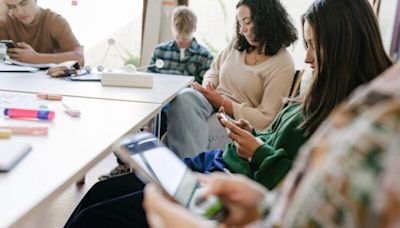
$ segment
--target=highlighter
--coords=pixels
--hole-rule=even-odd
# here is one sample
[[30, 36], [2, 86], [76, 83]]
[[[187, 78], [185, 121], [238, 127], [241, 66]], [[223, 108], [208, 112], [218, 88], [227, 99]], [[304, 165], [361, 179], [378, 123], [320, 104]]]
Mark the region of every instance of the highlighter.
[[41, 99], [50, 100], [60, 101], [62, 100], [62, 96], [61, 95], [49, 94], [37, 94], [37, 98]]
[[3, 113], [4, 115], [9, 117], [10, 118], [21, 118], [34, 119], [47, 120], [51, 121], [54, 119], [55, 115], [54, 111], [42, 110], [21, 109], [16, 108], [5, 108]]

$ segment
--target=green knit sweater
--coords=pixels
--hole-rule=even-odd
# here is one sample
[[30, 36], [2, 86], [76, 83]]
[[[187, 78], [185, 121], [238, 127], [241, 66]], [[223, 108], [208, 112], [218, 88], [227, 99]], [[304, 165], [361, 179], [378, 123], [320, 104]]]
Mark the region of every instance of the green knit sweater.
[[303, 117], [300, 105], [298, 104], [292, 104], [281, 111], [266, 132], [259, 132], [253, 131], [254, 136], [260, 139], [265, 143], [257, 148], [250, 162], [239, 157], [234, 143], [230, 143], [226, 146], [226, 150], [223, 154], [223, 159], [230, 171], [243, 174], [267, 187], [268, 189], [272, 189], [280, 182], [290, 169], [299, 149], [306, 140], [303, 129], [299, 129], [299, 125], [303, 122]]

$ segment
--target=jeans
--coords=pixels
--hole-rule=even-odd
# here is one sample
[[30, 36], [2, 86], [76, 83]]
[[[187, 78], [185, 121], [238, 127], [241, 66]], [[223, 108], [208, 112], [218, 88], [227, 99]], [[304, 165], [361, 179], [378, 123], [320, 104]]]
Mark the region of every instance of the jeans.
[[165, 138], [165, 142], [171, 150], [175, 152], [180, 158], [189, 157], [193, 157], [202, 151], [213, 149], [223, 149], [227, 143], [231, 141], [228, 136], [225, 130], [216, 118], [215, 114], [217, 111], [205, 97], [199, 92], [191, 88], [184, 88], [170, 104], [168, 115], [168, 132]]

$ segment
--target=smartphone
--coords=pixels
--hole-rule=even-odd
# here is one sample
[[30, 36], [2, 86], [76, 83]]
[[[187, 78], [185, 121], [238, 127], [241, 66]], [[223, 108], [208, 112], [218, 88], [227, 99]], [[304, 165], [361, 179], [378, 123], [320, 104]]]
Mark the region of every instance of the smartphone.
[[15, 45], [13, 41], [11, 40], [0, 40], [0, 43], [2, 43], [6, 45], [7, 49], [11, 48], [15, 48]]
[[[235, 120], [233, 119], [228, 115], [224, 112], [219, 112], [222, 118], [220, 118], [226, 120], [224, 121], [232, 122]], [[220, 121], [222, 126], [224, 126], [225, 128], [228, 135], [231, 133], [230, 129], [226, 127], [223, 125], [221, 121]]]
[[144, 133], [126, 137], [114, 144], [114, 151], [118, 158], [130, 165], [137, 175], [144, 183], [151, 182], [156, 183], [164, 191], [178, 202], [194, 212], [212, 220], [222, 221], [226, 216], [228, 212], [219, 199], [214, 196], [203, 198], [199, 197], [202, 187], [193, 172], [187, 167], [185, 163], [166, 147], [154, 136], [148, 133]]

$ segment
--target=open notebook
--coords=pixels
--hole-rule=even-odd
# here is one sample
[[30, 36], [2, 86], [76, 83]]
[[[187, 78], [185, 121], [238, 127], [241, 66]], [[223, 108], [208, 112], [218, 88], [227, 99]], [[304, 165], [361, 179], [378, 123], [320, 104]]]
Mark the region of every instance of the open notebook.
[[0, 140], [0, 172], [6, 172], [12, 169], [32, 148], [28, 143], [21, 142], [17, 142], [10, 140]]
[[39, 68], [37, 68], [25, 66], [14, 65], [6, 64], [2, 62], [0, 62], [0, 72], [34, 72], [39, 70]]
[[57, 64], [52, 63], [38, 64], [34, 64], [21, 62], [16, 60], [10, 59], [9, 58], [9, 62], [15, 65], [29, 67], [37, 68], [42, 69], [47, 69], [56, 65]]

